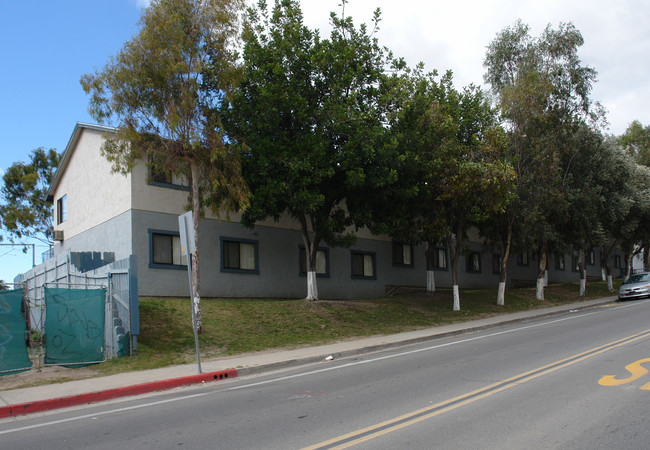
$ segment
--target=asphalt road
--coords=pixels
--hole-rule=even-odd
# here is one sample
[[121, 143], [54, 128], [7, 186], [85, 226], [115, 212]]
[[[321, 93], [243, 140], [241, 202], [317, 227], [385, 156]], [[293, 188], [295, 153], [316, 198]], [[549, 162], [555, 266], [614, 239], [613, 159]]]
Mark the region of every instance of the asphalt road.
[[355, 358], [338, 360], [256, 377], [234, 379], [210, 385], [40, 415], [0, 421], [0, 448], [58, 449], [99, 448], [103, 449], [192, 448], [249, 449], [330, 448], [352, 446], [356, 448], [517, 449], [527, 448], [590, 449], [646, 449], [650, 444], [650, 428], [647, 414], [650, 396], [650, 354], [650, 301], [637, 301], [574, 312]]

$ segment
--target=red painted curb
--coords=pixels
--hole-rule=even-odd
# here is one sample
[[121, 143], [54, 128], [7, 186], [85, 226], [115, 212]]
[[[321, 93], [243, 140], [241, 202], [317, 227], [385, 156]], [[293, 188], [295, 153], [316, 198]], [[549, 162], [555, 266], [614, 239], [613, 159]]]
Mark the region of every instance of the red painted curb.
[[145, 393], [170, 389], [177, 387], [238, 377], [236, 369], [228, 369], [219, 371], [163, 380], [118, 388], [71, 396], [11, 405], [0, 407], [0, 418], [5, 418], [13, 416], [21, 415], [102, 401], [121, 397], [137, 395]]

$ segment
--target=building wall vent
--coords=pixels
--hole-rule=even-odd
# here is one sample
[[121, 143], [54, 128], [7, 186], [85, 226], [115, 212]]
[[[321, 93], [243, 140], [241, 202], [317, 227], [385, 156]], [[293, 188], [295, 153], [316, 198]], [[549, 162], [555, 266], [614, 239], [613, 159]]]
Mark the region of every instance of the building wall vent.
[[63, 241], [64, 239], [64, 234], [63, 230], [54, 230], [53, 233], [53, 239], [56, 241]]

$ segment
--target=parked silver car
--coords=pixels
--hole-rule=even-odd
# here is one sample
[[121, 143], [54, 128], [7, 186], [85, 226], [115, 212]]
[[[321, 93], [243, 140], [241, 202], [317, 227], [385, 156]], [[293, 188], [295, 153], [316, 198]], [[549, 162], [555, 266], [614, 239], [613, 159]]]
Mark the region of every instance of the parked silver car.
[[644, 273], [639, 273], [631, 275], [629, 279], [622, 284], [619, 290], [618, 298], [620, 301], [644, 298], [650, 297], [650, 272], [646, 272]]

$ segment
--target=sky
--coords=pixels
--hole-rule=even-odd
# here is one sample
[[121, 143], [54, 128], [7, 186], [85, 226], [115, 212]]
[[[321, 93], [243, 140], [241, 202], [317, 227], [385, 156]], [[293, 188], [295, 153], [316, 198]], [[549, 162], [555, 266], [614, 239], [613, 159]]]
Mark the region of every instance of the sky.
[[[520, 19], [531, 27], [531, 34], [538, 37], [548, 24], [555, 28], [562, 22], [572, 22], [582, 34], [585, 42], [579, 52], [582, 63], [596, 69], [599, 77], [590, 96], [605, 107], [612, 134], [621, 135], [632, 121], [638, 120], [645, 125], [650, 125], [650, 43], [650, 2], [645, 0], [475, 0], [435, 1], [408, 0], [350, 0], [344, 11], [357, 23], [371, 23], [373, 11], [379, 6], [383, 12], [377, 37], [381, 43], [412, 65], [423, 62], [427, 70], [452, 71], [457, 89], [470, 84], [483, 85], [485, 49], [499, 32]], [[16, 161], [28, 161], [30, 152], [39, 146], [64, 151], [77, 121], [95, 123], [87, 111], [88, 99], [79, 82], [82, 75], [102, 68], [138, 30], [137, 24], [143, 7], [147, 6], [148, 0], [29, 0], [1, 2], [0, 11], [0, 54], [3, 62], [0, 72], [0, 175]], [[301, 0], [305, 24], [325, 36], [329, 35], [329, 11], [341, 12], [340, 0]], [[20, 247], [0, 246], [0, 279], [8, 281], [32, 267], [32, 252], [23, 253]], [[41, 255], [48, 247], [36, 244], [36, 263], [41, 263]]]

